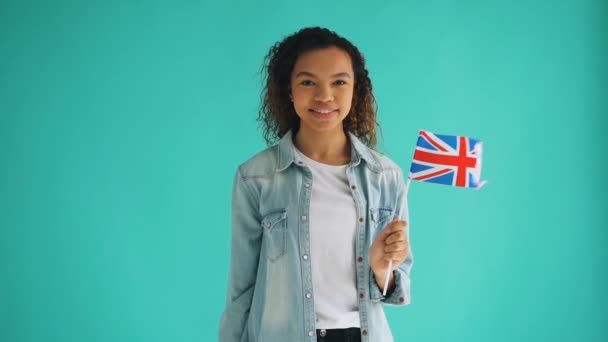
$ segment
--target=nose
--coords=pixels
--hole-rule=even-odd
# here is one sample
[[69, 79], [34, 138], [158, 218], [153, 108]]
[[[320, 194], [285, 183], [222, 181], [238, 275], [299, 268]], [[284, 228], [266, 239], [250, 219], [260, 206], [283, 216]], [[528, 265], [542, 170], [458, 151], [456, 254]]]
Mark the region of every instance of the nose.
[[314, 97], [316, 101], [324, 102], [333, 101], [334, 97], [332, 93], [330, 88], [326, 86], [322, 86], [317, 89], [317, 90]]

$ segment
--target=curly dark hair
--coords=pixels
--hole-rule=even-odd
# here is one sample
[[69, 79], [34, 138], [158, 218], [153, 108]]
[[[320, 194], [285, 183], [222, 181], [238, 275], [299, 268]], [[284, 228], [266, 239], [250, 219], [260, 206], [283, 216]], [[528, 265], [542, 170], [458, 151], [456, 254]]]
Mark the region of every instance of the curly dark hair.
[[290, 77], [298, 57], [307, 51], [335, 46], [349, 53], [353, 66], [355, 83], [351, 110], [342, 123], [345, 132], [351, 132], [370, 148], [376, 148], [376, 126], [382, 131], [376, 120], [377, 105], [372, 90], [372, 84], [365, 66], [365, 58], [351, 42], [328, 29], [319, 27], [304, 28], [274, 44], [265, 57], [262, 69], [263, 79], [263, 87], [258, 120], [263, 131], [265, 141], [269, 145], [274, 143], [290, 129], [294, 134], [298, 131], [300, 124], [300, 119], [296, 113], [290, 98]]

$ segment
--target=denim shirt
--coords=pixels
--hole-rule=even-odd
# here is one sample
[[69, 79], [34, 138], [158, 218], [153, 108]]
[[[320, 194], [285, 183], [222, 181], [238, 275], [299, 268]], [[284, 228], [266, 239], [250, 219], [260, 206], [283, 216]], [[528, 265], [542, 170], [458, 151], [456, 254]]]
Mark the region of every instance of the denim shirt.
[[[309, 207], [314, 180], [310, 170], [294, 153], [293, 134], [289, 130], [277, 144], [262, 151], [239, 166], [235, 175], [232, 191], [231, 228], [231, 257], [225, 309], [220, 319], [219, 340], [223, 342], [251, 342], [316, 341], [314, 293], [310, 260], [309, 227]], [[345, 171], [356, 206], [357, 218], [355, 250], [356, 280], [362, 341], [394, 341], [382, 305], [402, 306], [410, 303], [410, 271], [413, 264], [413, 256], [411, 248], [405, 261], [394, 271], [395, 287], [385, 298], [376, 282], [369, 261], [368, 250], [379, 232], [396, 216], [408, 222], [405, 232], [409, 240], [409, 216], [403, 172], [398, 165], [382, 154], [369, 148], [351, 133], [347, 133], [351, 144], [351, 162]]]

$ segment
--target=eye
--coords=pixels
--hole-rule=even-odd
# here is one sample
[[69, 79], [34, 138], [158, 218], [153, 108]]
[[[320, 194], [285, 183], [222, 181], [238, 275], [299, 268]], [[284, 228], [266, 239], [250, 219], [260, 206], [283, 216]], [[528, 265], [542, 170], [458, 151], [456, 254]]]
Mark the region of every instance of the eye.
[[342, 80], [337, 80], [336, 83], [338, 85], [343, 85], [347, 84], [347, 82]]
[[313, 83], [313, 82], [309, 80], [305, 80], [301, 82], [301, 84], [306, 86], [314, 84]]

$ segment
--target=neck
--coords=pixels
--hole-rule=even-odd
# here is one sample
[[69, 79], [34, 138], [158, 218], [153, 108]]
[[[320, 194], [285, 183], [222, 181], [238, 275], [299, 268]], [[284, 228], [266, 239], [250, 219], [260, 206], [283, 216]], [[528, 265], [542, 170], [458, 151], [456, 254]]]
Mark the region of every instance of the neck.
[[294, 144], [303, 154], [312, 159], [324, 163], [332, 165], [344, 165], [350, 162], [351, 158], [351, 149], [350, 142], [346, 133], [341, 128], [338, 133], [334, 132], [314, 132], [308, 131], [300, 127], [294, 139]]

